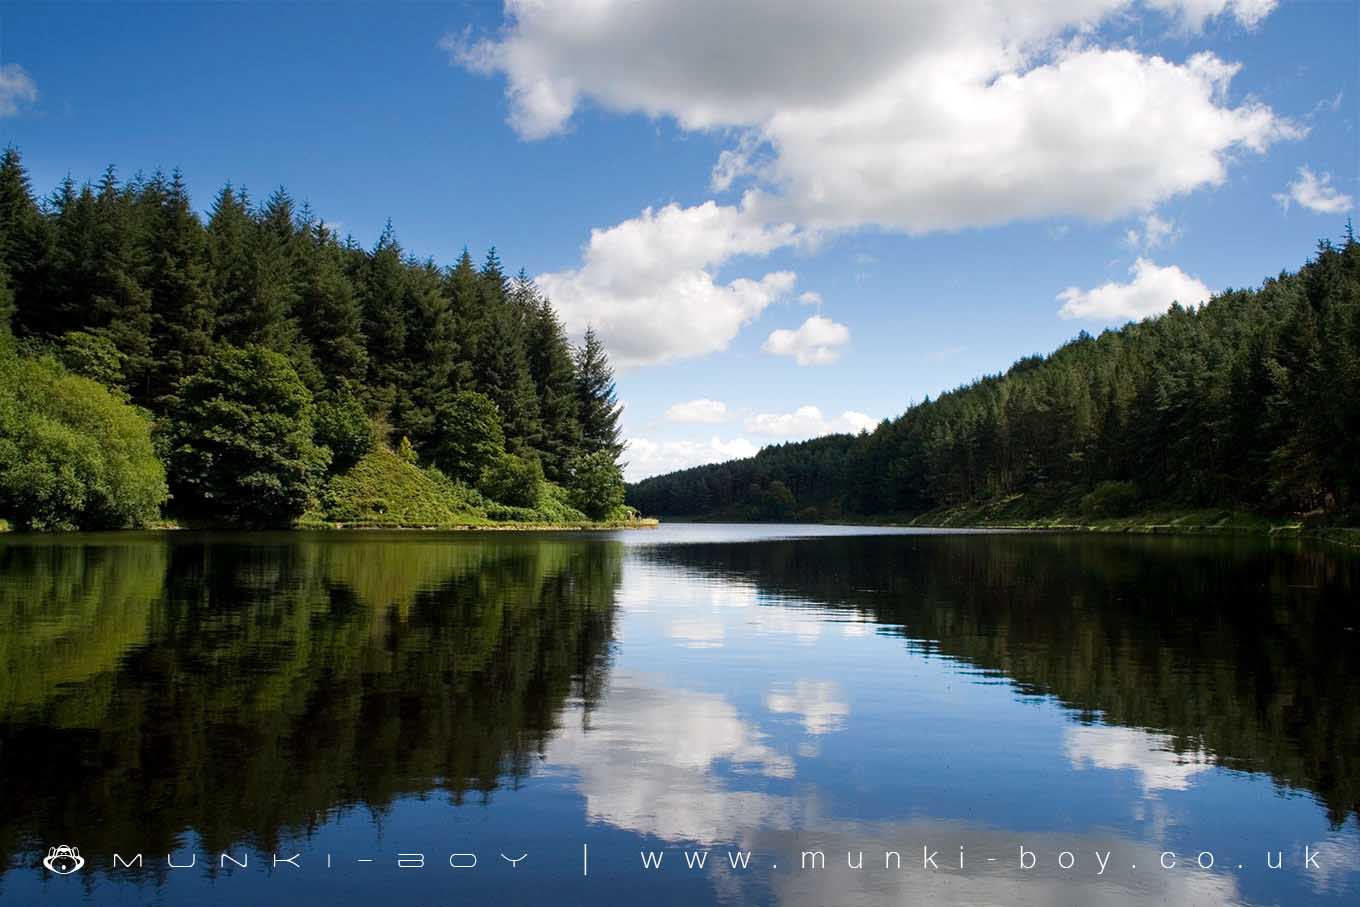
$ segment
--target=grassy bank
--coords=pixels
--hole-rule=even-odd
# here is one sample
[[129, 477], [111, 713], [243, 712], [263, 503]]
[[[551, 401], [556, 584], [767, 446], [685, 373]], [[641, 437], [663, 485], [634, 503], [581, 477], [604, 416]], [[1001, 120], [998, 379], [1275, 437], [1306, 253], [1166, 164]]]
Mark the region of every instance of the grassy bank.
[[568, 502], [566, 490], [550, 482], [540, 482], [536, 502], [531, 506], [514, 506], [494, 501], [468, 486], [452, 481], [437, 470], [421, 467], [380, 446], [347, 471], [333, 477], [320, 494], [316, 507], [303, 514], [296, 524], [297, 528], [338, 529], [449, 529], [550, 530], [644, 528], [657, 525], [656, 520], [642, 520], [631, 509], [623, 508], [605, 520], [594, 520]]

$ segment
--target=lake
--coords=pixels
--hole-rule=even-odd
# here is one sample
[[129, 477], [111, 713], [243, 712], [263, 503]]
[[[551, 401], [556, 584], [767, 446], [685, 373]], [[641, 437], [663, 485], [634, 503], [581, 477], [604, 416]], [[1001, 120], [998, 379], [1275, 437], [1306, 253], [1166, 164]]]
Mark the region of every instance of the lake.
[[0, 537], [0, 902], [27, 904], [784, 904], [1342, 904], [1360, 900], [1360, 561], [1346, 549], [1267, 539], [942, 532], [795, 526], [676, 525], [631, 533], [144, 533]]

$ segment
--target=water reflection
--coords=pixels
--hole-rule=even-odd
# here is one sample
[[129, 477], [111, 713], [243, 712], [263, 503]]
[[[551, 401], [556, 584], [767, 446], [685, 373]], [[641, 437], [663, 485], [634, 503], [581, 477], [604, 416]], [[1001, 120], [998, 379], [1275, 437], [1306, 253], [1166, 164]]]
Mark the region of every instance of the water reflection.
[[[108, 872], [115, 848], [208, 853], [311, 844], [319, 851], [392, 840], [400, 847], [477, 849], [502, 840], [533, 853], [542, 884], [579, 885], [579, 839], [599, 844], [600, 878], [562, 895], [597, 902], [1126, 904], [1345, 899], [1355, 891], [1360, 793], [1360, 661], [1356, 633], [1360, 561], [1343, 553], [1229, 540], [870, 534], [781, 539], [709, 527], [648, 537], [443, 535], [124, 535], [0, 540], [0, 843], [22, 900], [46, 845], [69, 838], [88, 859], [91, 891], [138, 875], [169, 903], [295, 901], [305, 894], [325, 904], [356, 897], [352, 875], [210, 890], [211, 873]], [[697, 875], [681, 868], [650, 885], [636, 858], [645, 849], [711, 849], [715, 862]], [[365, 897], [434, 903], [448, 896], [446, 874], [386, 876]], [[1329, 855], [1318, 873], [1271, 876], [1260, 864], [1265, 847], [1283, 848], [1295, 864], [1305, 846]], [[469, 899], [535, 902], [490, 874], [459, 881]], [[1221, 849], [1216, 868], [1156, 869], [1162, 850]], [[804, 851], [824, 852], [828, 869], [809, 874], [788, 863]], [[728, 847], [756, 855], [751, 872], [721, 860]], [[940, 849], [940, 871], [922, 871], [921, 846]], [[1021, 843], [1040, 858], [1032, 870], [1013, 865]], [[902, 853], [902, 871], [882, 869], [887, 851]], [[1056, 865], [1063, 850], [1079, 857], [1075, 872]], [[847, 867], [845, 853], [863, 851], [864, 870]], [[951, 865], [959, 846], [971, 857], [963, 870]], [[1095, 852], [1115, 862], [1097, 873]]]
[[135, 844], [157, 853], [175, 849], [189, 828], [209, 851], [245, 842], [267, 849], [356, 804], [380, 813], [400, 796], [440, 790], [455, 803], [527, 775], [569, 697], [592, 709], [606, 669], [621, 549], [613, 544], [465, 542], [455, 545], [427, 540], [252, 538], [248, 543], [229, 537], [123, 543], [0, 545], [0, 676], [5, 684], [0, 705], [0, 848], [13, 855], [35, 837], [78, 840], [91, 865], [103, 864], [116, 847]]
[[[1106, 728], [1073, 729], [1066, 747], [1075, 764], [1135, 767], [1149, 790], [1177, 785], [1201, 770], [1205, 760], [1234, 769], [1267, 772], [1281, 784], [1315, 793], [1335, 825], [1360, 812], [1360, 698], [1360, 565], [1350, 553], [1243, 539], [1102, 538], [1040, 535], [890, 536], [767, 541], [744, 545], [680, 544], [645, 548], [646, 560], [701, 576], [758, 585], [769, 601], [845, 608], [873, 621], [877, 633], [902, 635], [915, 650], [952, 657], [1004, 678], [1025, 695], [1053, 696], [1088, 721], [1161, 733], [1150, 738]], [[798, 630], [798, 608], [781, 607], [760, 620], [771, 630]], [[802, 622], [807, 635], [827, 624], [811, 615]]]

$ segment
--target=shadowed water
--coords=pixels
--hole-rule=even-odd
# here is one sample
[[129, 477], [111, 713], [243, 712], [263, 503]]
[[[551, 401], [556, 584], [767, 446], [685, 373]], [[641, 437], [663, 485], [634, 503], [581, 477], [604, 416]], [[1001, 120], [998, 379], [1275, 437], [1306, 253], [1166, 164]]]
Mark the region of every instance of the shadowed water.
[[[446, 903], [458, 900], [534, 903], [1008, 904], [1353, 903], [1360, 889], [1360, 559], [1345, 550], [1255, 539], [1065, 536], [705, 525], [616, 534], [131, 534], [0, 539], [0, 901], [19, 903]], [[42, 865], [58, 844], [76, 846], [85, 865], [65, 877]]]

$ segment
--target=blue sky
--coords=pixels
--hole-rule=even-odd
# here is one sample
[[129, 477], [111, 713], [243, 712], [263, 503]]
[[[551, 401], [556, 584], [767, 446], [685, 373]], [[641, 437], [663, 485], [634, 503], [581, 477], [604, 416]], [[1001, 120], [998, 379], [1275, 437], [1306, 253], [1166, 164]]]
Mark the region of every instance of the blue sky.
[[1250, 285], [1306, 259], [1319, 237], [1339, 235], [1360, 188], [1356, 124], [1359, 3], [1252, 0], [1069, 0], [1045, 4], [998, 0], [904, 6], [884, 0], [787, 6], [770, 0], [676, 4], [650, 0], [385, 5], [0, 5], [0, 142], [18, 144], [42, 193], [67, 174], [92, 179], [110, 162], [122, 170], [182, 167], [200, 209], [228, 178], [261, 198], [280, 183], [367, 245], [390, 216], [409, 251], [449, 263], [466, 243], [478, 257], [494, 242], [507, 266], [538, 276], [573, 328], [596, 324], [618, 362], [632, 477], [749, 452], [766, 443], [858, 426], [1074, 336], [1158, 310], [1173, 297]]

